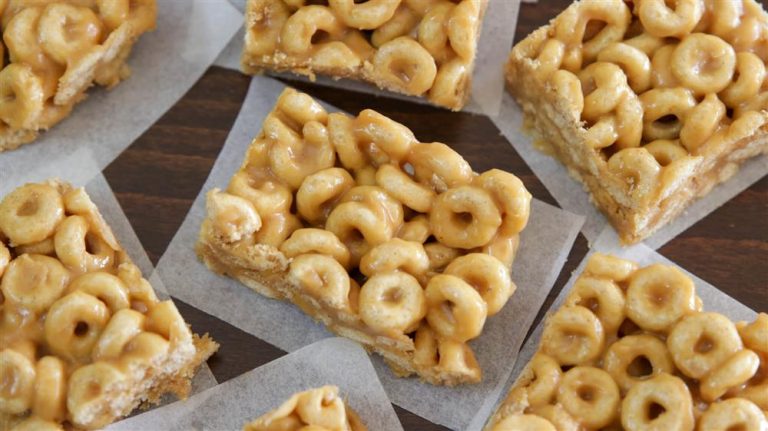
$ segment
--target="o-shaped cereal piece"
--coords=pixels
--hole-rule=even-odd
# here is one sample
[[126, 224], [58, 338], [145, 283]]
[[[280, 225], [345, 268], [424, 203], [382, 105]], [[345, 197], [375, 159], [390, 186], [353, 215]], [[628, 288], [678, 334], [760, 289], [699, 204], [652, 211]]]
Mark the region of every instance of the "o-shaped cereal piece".
[[102, 270], [110, 266], [114, 259], [114, 250], [100, 237], [91, 232], [88, 223], [83, 216], [69, 216], [58, 226], [54, 239], [56, 254], [63, 264], [73, 270], [81, 273], [85, 272]]
[[288, 88], [281, 94], [276, 103], [276, 108], [280, 113], [284, 114], [297, 123], [301, 125], [314, 121], [325, 124], [328, 114], [321, 104], [308, 95], [304, 93], [299, 92], [292, 88]]
[[473, 0], [464, 0], [457, 5], [451, 12], [446, 26], [451, 47], [464, 61], [472, 61], [475, 57], [477, 39], [479, 3]]
[[450, 247], [468, 249], [485, 245], [493, 238], [502, 222], [501, 215], [489, 193], [482, 189], [470, 186], [461, 186], [447, 191], [441, 194], [435, 199], [430, 217], [430, 227], [437, 240]]
[[608, 334], [613, 334], [619, 327], [624, 320], [625, 316], [625, 300], [623, 292], [613, 281], [581, 275], [576, 281], [565, 302], [568, 305], [579, 305], [589, 309], [596, 314], [600, 320], [604, 330]]
[[461, 377], [465, 380], [473, 382], [479, 382], [482, 376], [482, 372], [470, 347], [465, 343], [459, 342], [452, 340], [439, 340], [438, 351], [439, 358], [438, 369], [442, 372]]
[[597, 55], [598, 62], [606, 62], [618, 64], [622, 69], [626, 75], [630, 86], [635, 93], [640, 94], [649, 88], [651, 84], [651, 61], [647, 54], [635, 47], [624, 43], [617, 42], [609, 45]]
[[75, 291], [63, 297], [54, 303], [47, 314], [44, 326], [46, 340], [52, 352], [59, 356], [75, 361], [83, 361], [90, 358], [92, 349], [110, 318], [110, 313], [105, 304], [95, 297], [80, 291]]
[[647, 380], [636, 383], [627, 393], [622, 403], [621, 410], [621, 423], [624, 429], [630, 431], [673, 430], [693, 429], [694, 425], [693, 408], [693, 401], [689, 390], [685, 383], [679, 378], [666, 373], [662, 373]]
[[369, 277], [379, 273], [388, 272], [399, 270], [404, 271], [415, 277], [419, 278], [423, 277], [429, 268], [429, 259], [425, 250], [421, 243], [406, 241], [398, 238], [394, 238], [386, 242], [378, 245], [374, 247], [366, 254], [362, 258], [359, 265], [360, 272]]
[[653, 264], [635, 271], [629, 280], [629, 284], [626, 290], [626, 308], [627, 316], [639, 326], [646, 330], [662, 332], [668, 331], [680, 318], [695, 311], [695, 294], [693, 281], [676, 267], [659, 264]]
[[458, 110], [457, 106], [464, 103], [470, 82], [470, 76], [468, 64], [459, 58], [454, 58], [440, 65], [433, 85], [429, 92], [429, 99], [434, 103], [448, 106]]
[[397, 237], [406, 241], [410, 241], [423, 244], [428, 239], [431, 234], [428, 218], [424, 215], [420, 214], [401, 225], [397, 233]]
[[126, 393], [130, 387], [130, 383], [126, 375], [121, 372], [117, 367], [106, 362], [101, 361], [83, 366], [74, 371], [70, 377], [68, 388], [67, 405], [70, 420], [77, 426], [89, 429], [102, 428], [108, 424], [122, 412], [116, 410], [108, 400], [116, 393]]
[[34, 399], [32, 405], [32, 414], [46, 420], [55, 421], [62, 421], [65, 419], [66, 411], [65, 405], [66, 401], [67, 379], [67, 373], [65, 363], [60, 359], [53, 356], [45, 356], [38, 361], [35, 368], [36, 372], [34, 395]]
[[374, 30], [371, 35], [371, 43], [374, 47], [378, 47], [390, 40], [410, 33], [412, 29], [418, 25], [421, 18], [415, 11], [408, 7], [400, 7], [395, 10], [393, 17], [388, 21]]
[[448, 38], [447, 27], [450, 14], [457, 6], [450, 2], [441, 2], [435, 4], [424, 16], [418, 26], [417, 35], [417, 39], [422, 46], [428, 50], [435, 60], [441, 63], [449, 59], [454, 53]]
[[19, 415], [25, 413], [31, 406], [34, 394], [35, 370], [34, 366], [27, 357], [17, 351], [7, 348], [0, 351], [0, 376], [2, 384], [2, 391], [0, 391], [0, 412], [11, 415]]
[[175, 305], [171, 300], [166, 300], [155, 305], [146, 315], [146, 319], [145, 324], [146, 330], [158, 334], [175, 345], [181, 345], [192, 341], [192, 335], [191, 331], [185, 322]]
[[279, 250], [289, 258], [293, 258], [303, 254], [319, 254], [331, 256], [345, 268], [349, 268], [350, 257], [350, 253], [346, 246], [331, 232], [322, 229], [307, 228], [294, 231], [288, 239], [280, 245]]
[[94, 348], [91, 356], [94, 361], [103, 360], [115, 359], [119, 357], [128, 343], [137, 335], [142, 332], [144, 326], [145, 316], [137, 311], [129, 309], [123, 309], [114, 314], [100, 336]]
[[650, 198], [656, 189], [658, 183], [657, 179], [661, 170], [661, 166], [649, 152], [643, 148], [624, 148], [611, 156], [607, 164], [609, 169], [620, 177], [625, 183], [632, 196], [637, 200], [645, 200]]
[[323, 31], [332, 36], [338, 36], [343, 32], [344, 26], [329, 7], [315, 5], [311, 5], [301, 8], [288, 18], [282, 28], [279, 40], [282, 49], [288, 54], [299, 55], [307, 54], [311, 52], [313, 45], [312, 39], [318, 31]]
[[736, 56], [736, 72], [733, 76], [739, 76], [723, 90], [719, 95], [722, 100], [730, 107], [734, 107], [747, 100], [751, 99], [759, 93], [761, 86], [765, 79], [766, 73], [766, 67], [762, 60], [755, 54], [748, 52], [739, 52]]
[[742, 398], [732, 398], [724, 401], [711, 404], [707, 410], [702, 414], [698, 425], [700, 430], [715, 431], [743, 430], [744, 431], [760, 431], [765, 430], [768, 425], [768, 421], [762, 411], [754, 403]]
[[672, 60], [670, 65], [675, 76], [686, 88], [690, 88], [697, 94], [716, 93], [722, 91], [731, 83], [736, 64], [736, 55], [732, 46], [716, 36], [700, 33], [695, 33], [687, 36], [680, 42], [672, 55]]
[[106, 272], [93, 272], [81, 275], [73, 280], [68, 287], [68, 291], [80, 291], [92, 295], [106, 304], [110, 310], [111, 314], [119, 311], [130, 307], [130, 301], [127, 289], [125, 285], [120, 278]]
[[[481, 248], [480, 252], [493, 256], [497, 259], [507, 268], [511, 268], [516, 255], [517, 250], [519, 246], [519, 235], [506, 236], [504, 235], [497, 235], [493, 240]], [[517, 287], [513, 285], [513, 290]]]
[[671, 330], [667, 338], [667, 346], [678, 369], [687, 376], [696, 379], [701, 379], [717, 368], [743, 347], [742, 343], [735, 325], [726, 317], [718, 313], [708, 312], [699, 312], [682, 318]]
[[561, 69], [554, 72], [549, 78], [549, 82], [555, 90], [556, 93], [563, 99], [565, 106], [571, 114], [571, 118], [575, 121], [580, 121], [584, 106], [584, 97], [579, 79], [574, 73]]
[[10, 64], [0, 71], [0, 119], [15, 129], [31, 128], [41, 115], [43, 111], [44, 99], [43, 83], [28, 65], [15, 63]]
[[547, 320], [542, 336], [543, 352], [553, 358], [561, 365], [571, 365], [584, 364], [595, 359], [601, 354], [605, 339], [605, 334], [600, 320], [587, 308], [580, 306], [568, 306], [560, 309]]
[[297, 208], [299, 213], [305, 220], [312, 224], [318, 224], [323, 222], [337, 200], [350, 189], [355, 185], [354, 179], [347, 171], [341, 168], [328, 168], [310, 175], [304, 180], [298, 190], [296, 197]]
[[249, 201], [255, 208], [259, 216], [266, 216], [270, 214], [287, 211], [291, 208], [293, 197], [292, 191], [267, 168], [248, 168], [244, 171], [239, 172], [234, 175], [227, 188], [227, 192], [245, 199]]
[[329, 5], [338, 16], [343, 20], [346, 25], [362, 30], [367, 30], [374, 29], [384, 24], [392, 18], [399, 5], [401, 0], [370, 0], [363, 3], [359, 3], [353, 0], [329, 0]]
[[[661, 139], [650, 142], [642, 147], [649, 152], [662, 167], [670, 164], [677, 160], [684, 158], [688, 155], [688, 151], [681, 145], [679, 140], [667, 140]], [[695, 123], [694, 121], [686, 122], [686, 125]]]
[[105, 26], [107, 31], [110, 32], [118, 27], [129, 18], [130, 0], [95, 0], [99, 15]]
[[[583, 54], [584, 60], [591, 61], [597, 57], [598, 53], [611, 43], [621, 41], [631, 21], [632, 15], [628, 7], [622, 0], [587, 0], [571, 6], [554, 20], [555, 38], [577, 46], [568, 50], [570, 54], [577, 54], [571, 57], [567, 56], [564, 62], [564, 68], [570, 71], [581, 69], [581, 55]], [[604, 27], [587, 41], [584, 40], [587, 32], [587, 25], [593, 20], [606, 23]], [[581, 49], [577, 48], [581, 43]]]
[[357, 264], [360, 258], [368, 252], [372, 247], [385, 242], [393, 237], [393, 228], [384, 215], [384, 211], [379, 208], [372, 208], [362, 202], [346, 202], [337, 206], [330, 214], [326, 222], [325, 229], [335, 234], [350, 251], [353, 265]]
[[307, 176], [324, 169], [332, 167], [335, 161], [335, 152], [329, 140], [328, 131], [321, 123], [312, 120], [304, 125], [302, 131], [303, 139], [279, 120], [273, 116], [269, 116], [264, 125], [265, 130], [272, 127], [278, 133], [285, 133], [291, 136], [282, 140], [278, 134], [273, 135], [275, 140], [269, 150], [270, 165], [275, 175], [290, 186], [292, 190], [297, 190]]
[[378, 332], [400, 334], [410, 332], [423, 319], [427, 311], [425, 296], [421, 286], [417, 280], [409, 274], [398, 271], [375, 273], [361, 287], [359, 299], [359, 311], [361, 318], [369, 327]]
[[531, 383], [525, 388], [529, 404], [533, 407], [550, 404], [556, 395], [562, 376], [561, 366], [552, 358], [542, 353], [536, 353], [528, 365], [531, 373]]
[[262, 228], [253, 236], [254, 243], [261, 244], [270, 245], [277, 248], [296, 230], [303, 227], [301, 221], [293, 214], [285, 212], [281, 212], [266, 217], [262, 219]]
[[322, 429], [342, 429], [347, 422], [347, 418], [345, 414], [345, 408], [343, 400], [339, 397], [333, 387], [326, 386], [321, 388], [305, 392], [299, 396], [296, 405], [296, 412], [303, 421], [311, 426], [315, 426]]
[[481, 332], [487, 316], [487, 306], [478, 292], [464, 281], [457, 277], [444, 274], [439, 274], [430, 279], [425, 292], [428, 306], [427, 319], [430, 325], [439, 335], [455, 341], [464, 342], [478, 336]]
[[415, 95], [421, 95], [431, 88], [437, 73], [437, 67], [434, 59], [430, 53], [416, 41], [407, 36], [402, 36], [381, 45], [373, 57], [374, 73], [383, 82], [385, 87], [403, 91]]
[[610, 255], [599, 253], [593, 253], [587, 262], [584, 273], [593, 275], [597, 277], [604, 277], [616, 281], [625, 281], [637, 268], [637, 263]]
[[428, 324], [422, 323], [416, 332], [414, 339], [414, 350], [413, 361], [416, 366], [421, 366], [431, 368], [438, 364], [438, 349], [436, 336]]
[[[675, 88], [655, 88], [644, 93], [640, 97], [644, 112], [643, 123], [643, 138], [648, 141], [660, 139], [676, 139], [681, 131], [682, 125], [692, 108], [696, 107], [696, 100], [690, 90], [680, 87]], [[677, 117], [670, 121], [670, 116]]]
[[491, 431], [556, 431], [556, 428], [547, 420], [534, 414], [515, 414], [505, 417], [503, 420], [494, 425]]
[[[391, 161], [399, 162], [407, 156], [413, 144], [417, 142], [412, 132], [403, 125], [394, 121], [371, 109], [367, 109], [362, 111], [354, 121], [354, 132], [358, 142], [363, 142], [373, 144], [376, 148], [368, 148], [368, 155], [376, 162], [385, 163]], [[377, 157], [377, 153], [383, 151], [387, 157]]]
[[606, 62], [597, 62], [588, 66], [582, 71], [578, 75], [581, 82], [584, 95], [584, 105], [582, 115], [583, 119], [590, 121], [596, 121], [601, 117], [614, 110], [624, 97], [627, 89], [628, 89], [627, 78], [622, 69], [615, 64]]
[[342, 198], [340, 203], [354, 202], [358, 202], [365, 205], [379, 213], [383, 220], [395, 227], [401, 225], [404, 219], [404, 212], [401, 203], [396, 200], [392, 197], [382, 188], [375, 186], [358, 186], [349, 190]]
[[48, 256], [24, 254], [11, 262], [0, 284], [0, 289], [7, 303], [16, 304], [34, 313], [42, 313], [52, 305], [62, 294], [70, 279], [69, 273], [59, 261]]
[[15, 246], [36, 243], [50, 237], [54, 232], [57, 226], [64, 218], [64, 205], [60, 194], [55, 188], [47, 184], [26, 184], [7, 195], [0, 203], [0, 229], [10, 240], [10, 245]]
[[737, 326], [740, 335], [746, 347], [764, 355], [768, 355], [768, 314], [764, 312], [760, 312], [753, 323], [740, 322]]
[[557, 396], [557, 402], [562, 405], [567, 412], [585, 426], [591, 429], [598, 429], [608, 425], [618, 416], [621, 399], [618, 387], [609, 374], [598, 368], [583, 366], [577, 366], [564, 373], [559, 386]]
[[206, 208], [208, 220], [210, 220], [214, 234], [226, 243], [234, 243], [250, 237], [262, 227], [262, 221], [260, 215], [249, 201], [241, 197], [220, 191], [218, 188], [213, 188], [206, 196]]
[[245, 31], [245, 39], [248, 52], [253, 55], [271, 55], [276, 51], [280, 38], [281, 31], [289, 17], [291, 12], [284, 2], [277, 2], [269, 0], [257, 0], [247, 2], [246, 7], [246, 17], [248, 24]]
[[[123, 369], [134, 370], [144, 370], [167, 359], [171, 343], [162, 336], [151, 332], [140, 332], [127, 343], [124, 347], [123, 354], [119, 357], [118, 362]], [[185, 345], [184, 349], [188, 348]]]
[[376, 173], [376, 183], [387, 192], [406, 206], [418, 212], [426, 213], [430, 211], [436, 193], [430, 188], [416, 182], [407, 174], [397, 167], [390, 164], [386, 164], [379, 167]]
[[515, 287], [511, 281], [509, 271], [498, 259], [487, 254], [472, 253], [457, 258], [445, 268], [444, 273], [458, 277], [478, 291], [486, 303], [488, 316], [492, 316], [500, 311], [514, 292]]
[[102, 24], [97, 15], [89, 8], [76, 6], [64, 3], [53, 3], [45, 7], [39, 21], [39, 39], [41, 46], [46, 53], [59, 63], [66, 64], [82, 56], [99, 43], [102, 36]]
[[693, 30], [704, 14], [705, 8], [703, 0], [676, 0], [674, 10], [667, 6], [663, 0], [643, 0], [637, 3], [636, 13], [645, 30], [652, 35], [660, 38], [669, 37], [681, 37], [686, 35]]
[[468, 184], [472, 181], [473, 172], [468, 162], [458, 153], [443, 143], [418, 143], [413, 146], [407, 161], [413, 168], [415, 178], [423, 184], [427, 184], [440, 194], [450, 188]]
[[342, 113], [332, 113], [328, 115], [327, 126], [331, 143], [336, 150], [342, 166], [350, 170], [362, 169], [368, 166], [368, 158], [366, 153], [361, 149], [354, 132], [355, 124], [355, 120]]
[[610, 345], [603, 359], [603, 368], [609, 373], [624, 393], [637, 384], [650, 378], [663, 373], [673, 374], [675, 370], [673, 361], [664, 342], [651, 335], [630, 335], [622, 338]]
[[530, 409], [530, 412], [545, 419], [555, 426], [555, 429], [562, 431], [579, 431], [581, 426], [578, 421], [565, 410], [560, 404], [556, 405], [544, 405], [536, 407]]
[[760, 357], [752, 350], [746, 349], [738, 352], [721, 364], [705, 377], [701, 380], [700, 389], [702, 399], [707, 402], [712, 402], [724, 395], [729, 389], [741, 386], [753, 377], [757, 371], [760, 364]]
[[521, 180], [513, 174], [497, 169], [491, 169], [478, 176], [474, 182], [489, 193], [501, 212], [502, 220], [499, 232], [503, 236], [514, 235], [522, 231], [527, 224], [530, 213], [531, 194], [527, 190]]
[[691, 154], [696, 154], [698, 149], [716, 132], [726, 114], [726, 107], [715, 94], [710, 93], [686, 115], [685, 122], [680, 131], [680, 142]]
[[551, 38], [546, 40], [542, 45], [536, 57], [538, 64], [536, 72], [542, 79], [548, 79], [555, 71], [559, 70], [564, 58], [566, 47], [565, 43], [555, 38]]
[[332, 257], [316, 254], [306, 254], [295, 257], [290, 265], [289, 274], [304, 291], [321, 301], [337, 309], [347, 308], [350, 288], [350, 279], [346, 270]]

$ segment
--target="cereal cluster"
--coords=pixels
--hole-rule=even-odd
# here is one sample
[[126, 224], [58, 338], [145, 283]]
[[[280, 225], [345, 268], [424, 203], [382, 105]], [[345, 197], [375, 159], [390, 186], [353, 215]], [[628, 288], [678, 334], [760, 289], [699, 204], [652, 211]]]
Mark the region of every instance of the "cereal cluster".
[[357, 78], [372, 82], [383, 88], [411, 95], [425, 95], [432, 103], [460, 110], [468, 96], [480, 24], [487, 0], [374, 0], [361, 3], [353, 0], [306, 1], [302, 0], [249, 0], [246, 21], [246, 31], [243, 64], [246, 70], [266, 68], [309, 74], [316, 72], [336, 76]]
[[347, 407], [339, 395], [339, 389], [334, 386], [325, 386], [320, 388], [309, 390], [295, 394], [275, 410], [263, 416], [244, 426], [243, 431], [288, 431], [301, 430], [324, 431], [363, 431], [367, 429], [353, 411]]
[[478, 175], [460, 155], [442, 143], [419, 143], [409, 129], [369, 109], [354, 118], [342, 113], [328, 113], [307, 95], [288, 89], [280, 96], [275, 110], [266, 117], [262, 133], [253, 141], [240, 171], [232, 178], [226, 193], [215, 190], [208, 197], [208, 217], [218, 238], [239, 248], [265, 244], [278, 249], [291, 261], [288, 276], [303, 294], [312, 297], [316, 307], [328, 310], [349, 325], [363, 327], [366, 333], [407, 340], [416, 367], [447, 369], [476, 382], [481, 375], [466, 342], [480, 335], [486, 319], [500, 311], [515, 290], [509, 271], [518, 243], [518, 233], [527, 225], [531, 196], [515, 175], [494, 169]]
[[134, 42], [141, 34], [154, 28], [157, 14], [155, 0], [65, 0], [53, 1], [5, 0], [0, 3], [0, 24], [2, 28], [2, 40], [0, 44], [0, 150], [9, 149], [34, 139], [37, 131], [47, 129], [67, 116], [75, 103], [83, 99], [85, 90], [94, 83], [110, 88], [129, 75], [129, 70], [125, 63]]
[[678, 175], [690, 169], [690, 163], [696, 156], [720, 154], [727, 145], [749, 136], [766, 122], [761, 112], [768, 108], [768, 81], [765, 76], [768, 57], [768, 17], [756, 0], [729, 0], [725, 1], [681, 0], [674, 2], [659, 0], [635, 0], [633, 11], [624, 0], [582, 0], [567, 9], [553, 21], [546, 39], [532, 55], [537, 64], [536, 75], [564, 101], [563, 109], [586, 129], [585, 142], [606, 160], [608, 169], [623, 181], [636, 201], [651, 199], [668, 185], [674, 185]]
[[691, 279], [675, 267], [656, 264], [639, 269], [635, 263], [607, 255], [595, 254], [589, 260], [584, 272], [576, 281], [563, 306], [548, 318], [538, 350], [518, 384], [513, 388], [490, 430], [520, 429], [553, 430], [573, 429], [682, 430], [762, 430], [768, 426], [764, 411], [768, 410], [768, 315], [762, 312], [754, 323], [735, 323], [719, 313], [704, 312]]
[[152, 380], [178, 368], [195, 355], [192, 334], [171, 301], [158, 301], [152, 288], [124, 252], [85, 191], [55, 182], [23, 185], [0, 201], [0, 352], [0, 425], [10, 425], [13, 430], [62, 430], [62, 422], [86, 429], [100, 428], [131, 411], [142, 400], [134, 398], [150, 389]]

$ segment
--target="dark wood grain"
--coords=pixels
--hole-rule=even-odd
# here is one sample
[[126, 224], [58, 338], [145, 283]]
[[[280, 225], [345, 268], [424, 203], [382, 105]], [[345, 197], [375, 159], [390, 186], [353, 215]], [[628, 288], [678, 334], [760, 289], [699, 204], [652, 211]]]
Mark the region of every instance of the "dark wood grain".
[[[186, 215], [208, 174], [238, 113], [250, 79], [236, 72], [212, 67], [184, 97], [106, 169], [105, 174], [142, 243], [154, 264], [160, 258]], [[660, 249], [661, 253], [756, 310], [768, 310], [768, 178], [764, 178]], [[316, 97], [351, 112], [372, 108], [410, 127], [420, 140], [445, 142], [464, 155], [477, 171], [499, 167], [517, 174], [536, 198], [552, 204], [557, 204], [537, 178], [491, 122], [485, 117], [447, 111], [383, 98], [355, 95], [344, 91], [288, 82]], [[223, 345], [209, 363], [219, 381], [224, 381], [281, 356], [284, 352], [232, 326], [180, 302], [181, 312], [197, 332], [208, 332]], [[570, 2], [564, 0], [540, 0], [540, 5], [522, 5], [516, 40], [520, 39], [539, 26], [545, 24]], [[580, 235], [542, 311], [546, 310], [587, 251], [587, 241]], [[437, 430], [444, 429], [400, 408], [395, 408], [406, 430]]]

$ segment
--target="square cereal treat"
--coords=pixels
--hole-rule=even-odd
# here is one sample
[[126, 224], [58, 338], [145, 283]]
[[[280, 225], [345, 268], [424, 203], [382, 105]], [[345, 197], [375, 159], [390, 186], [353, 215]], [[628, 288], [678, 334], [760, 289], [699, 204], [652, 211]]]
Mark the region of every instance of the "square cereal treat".
[[415, 374], [430, 383], [450, 385], [480, 381], [482, 373], [467, 342], [481, 334], [486, 318], [500, 311], [516, 289], [510, 278], [510, 268], [518, 245], [519, 233], [527, 224], [531, 196], [516, 176], [496, 169], [477, 175], [460, 155], [442, 143], [419, 143], [408, 128], [374, 111], [365, 109], [357, 117], [327, 112], [309, 96], [287, 88], [264, 121], [262, 132], [254, 139], [238, 172], [234, 175], [226, 191], [212, 190], [207, 198], [207, 217], [202, 224], [197, 253], [213, 272], [230, 275], [264, 296], [290, 301], [338, 335], [347, 337], [382, 355], [399, 376]]
[[582, 0], [571, 5], [548, 25], [535, 31], [512, 49], [506, 71], [509, 91], [516, 97], [538, 142], [566, 166], [571, 175], [583, 183], [597, 207], [606, 215], [624, 243], [635, 243], [645, 238], [680, 214], [689, 204], [735, 174], [743, 161], [768, 151], [768, 81], [765, 74], [768, 55], [768, 15], [755, 0], [690, 0], [673, 2], [658, 0]]
[[349, 408], [339, 394], [339, 389], [334, 386], [325, 386], [295, 394], [278, 408], [245, 425], [242, 431], [268, 431], [291, 430], [333, 431], [367, 431], [367, 428], [353, 410]]
[[103, 0], [99, 1], [29, 0], [2, 0], [0, 4], [0, 22], [2, 33], [0, 44], [0, 152], [16, 148], [35, 139], [40, 131], [48, 129], [68, 116], [75, 104], [85, 98], [85, 90], [94, 84], [111, 88], [130, 75], [126, 62], [133, 45], [142, 34], [155, 28], [157, 11], [156, 0]]
[[768, 410], [768, 314], [760, 313], [755, 321], [734, 323], [722, 314], [703, 311], [692, 280], [674, 266], [655, 264], [640, 268], [633, 262], [608, 255], [595, 254], [589, 258], [584, 271], [575, 282], [562, 307], [547, 317], [538, 349], [486, 427], [486, 431], [529, 430], [674, 430], [678, 431], [761, 430], [768, 428], [764, 411]]
[[219, 347], [208, 336], [200, 337], [192, 333], [171, 300], [161, 301], [122, 248], [84, 189], [52, 180], [44, 183], [27, 184], [8, 194], [0, 203], [0, 430], [20, 431], [99, 429], [128, 414], [142, 403], [155, 402], [166, 392], [183, 398], [187, 396], [194, 371]]
[[374, 0], [363, 2], [352, 0], [247, 0], [245, 45], [241, 61], [245, 73], [257, 73], [265, 69], [308, 75], [313, 79], [315, 73], [327, 75], [335, 79], [352, 78], [375, 84], [380, 88], [408, 95], [424, 97], [434, 104], [459, 111], [468, 100], [477, 46], [483, 17], [488, 0]]

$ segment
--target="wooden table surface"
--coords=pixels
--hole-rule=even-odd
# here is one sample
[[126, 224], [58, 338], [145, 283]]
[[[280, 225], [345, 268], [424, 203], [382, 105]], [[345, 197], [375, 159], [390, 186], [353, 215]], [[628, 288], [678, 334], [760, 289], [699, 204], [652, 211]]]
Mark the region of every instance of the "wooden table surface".
[[[183, 98], [109, 166], [103, 171], [153, 263], [157, 263], [183, 220], [208, 175], [237, 115], [248, 88], [250, 77], [213, 66]], [[756, 310], [768, 311], [768, 176], [759, 181], [660, 249], [663, 255]], [[534, 197], [554, 205], [555, 201], [489, 119], [481, 116], [452, 112], [403, 102], [357, 95], [340, 90], [289, 83], [344, 110], [356, 113], [365, 108], [372, 108], [408, 126], [420, 140], [444, 142], [463, 154], [477, 172], [498, 167], [513, 172], [521, 178]], [[218, 319], [177, 301], [181, 312], [197, 333], [209, 332], [221, 345], [221, 349], [208, 363], [221, 383], [284, 355], [282, 351]], [[571, 0], [540, 0], [538, 5], [522, 4], [516, 37], [517, 41], [558, 14]], [[587, 251], [587, 241], [580, 234], [559, 277], [542, 310], [546, 310]], [[399, 407], [395, 407], [405, 430], [438, 430], [443, 429]]]

